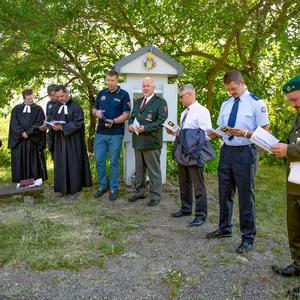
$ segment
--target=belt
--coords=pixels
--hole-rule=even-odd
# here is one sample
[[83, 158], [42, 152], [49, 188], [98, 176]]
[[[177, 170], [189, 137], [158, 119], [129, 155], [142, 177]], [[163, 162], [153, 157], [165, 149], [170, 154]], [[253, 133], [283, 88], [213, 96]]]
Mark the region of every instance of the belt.
[[226, 145], [224, 142], [223, 147], [226, 148], [236, 149], [249, 148], [255, 148], [255, 144], [245, 145], [236, 146], [232, 146]]

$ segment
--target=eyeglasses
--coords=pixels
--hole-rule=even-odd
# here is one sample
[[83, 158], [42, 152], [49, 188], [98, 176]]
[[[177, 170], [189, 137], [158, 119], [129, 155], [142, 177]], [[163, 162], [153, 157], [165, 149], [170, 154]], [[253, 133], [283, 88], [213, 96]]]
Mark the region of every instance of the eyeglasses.
[[184, 94], [179, 96], [180, 100], [181, 99], [186, 95], [190, 93], [188, 92]]

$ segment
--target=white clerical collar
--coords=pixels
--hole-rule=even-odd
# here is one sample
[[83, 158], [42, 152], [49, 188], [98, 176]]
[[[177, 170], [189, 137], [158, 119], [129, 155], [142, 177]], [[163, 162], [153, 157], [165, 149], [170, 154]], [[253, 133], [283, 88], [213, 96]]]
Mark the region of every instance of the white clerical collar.
[[31, 113], [31, 109], [30, 105], [29, 105], [25, 103], [24, 102], [25, 105], [23, 111], [23, 113]]
[[64, 113], [65, 115], [68, 114], [68, 108], [66, 104], [68, 103], [70, 99], [68, 100], [64, 103], [63, 104], [59, 109], [58, 114], [62, 114], [61, 113], [64, 108]]

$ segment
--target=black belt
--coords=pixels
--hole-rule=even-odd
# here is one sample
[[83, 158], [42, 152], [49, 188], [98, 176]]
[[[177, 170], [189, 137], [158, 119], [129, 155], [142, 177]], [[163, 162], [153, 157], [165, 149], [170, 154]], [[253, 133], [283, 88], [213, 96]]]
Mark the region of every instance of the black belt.
[[226, 148], [238, 149], [243, 148], [255, 148], [255, 144], [245, 145], [236, 146], [232, 146], [226, 145], [224, 142], [223, 147]]

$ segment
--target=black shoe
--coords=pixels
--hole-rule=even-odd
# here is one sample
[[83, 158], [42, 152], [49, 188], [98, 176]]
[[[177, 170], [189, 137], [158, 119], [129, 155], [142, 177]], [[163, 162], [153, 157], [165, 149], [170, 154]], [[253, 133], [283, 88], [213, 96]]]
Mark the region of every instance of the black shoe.
[[107, 192], [107, 189], [105, 189], [99, 188], [94, 195], [95, 198], [99, 198], [100, 197], [105, 193]]
[[295, 269], [292, 265], [287, 266], [289, 267], [284, 268], [280, 268], [274, 265], [273, 264], [272, 268], [275, 273], [281, 276], [286, 277], [296, 276], [300, 276], [300, 271]]
[[135, 202], [140, 199], [144, 199], [148, 196], [137, 196], [136, 195], [132, 196], [132, 197], [128, 199], [128, 202]]
[[299, 296], [300, 298], [300, 287], [297, 287], [293, 289], [288, 291], [288, 295], [290, 295], [296, 298], [297, 300]]
[[253, 246], [254, 243], [252, 242], [242, 242], [238, 248], [236, 249], [236, 253], [241, 254], [243, 254], [249, 251], [250, 251]]
[[76, 192], [78, 193], [71, 194], [64, 200], [66, 201], [73, 201], [77, 199], [80, 195], [80, 192]]
[[152, 207], [150, 206], [155, 206], [159, 204], [160, 203], [160, 199], [154, 200], [156, 199], [151, 199], [151, 200], [148, 204], [148, 206]]
[[227, 231], [221, 230], [223, 229], [218, 229], [218, 230], [208, 233], [206, 236], [207, 239], [214, 239], [216, 238], [231, 237], [232, 235], [233, 234]]
[[200, 226], [204, 224], [205, 222], [206, 221], [199, 218], [195, 217], [195, 218], [191, 223], [190, 221], [190, 226]]
[[186, 212], [181, 209], [177, 212], [176, 213], [172, 213], [173, 218], [174, 217], [178, 217], [187, 216], [191, 215], [191, 212]]
[[115, 201], [117, 199], [118, 193], [117, 195], [117, 190], [112, 190], [110, 191], [109, 200], [111, 201]]

